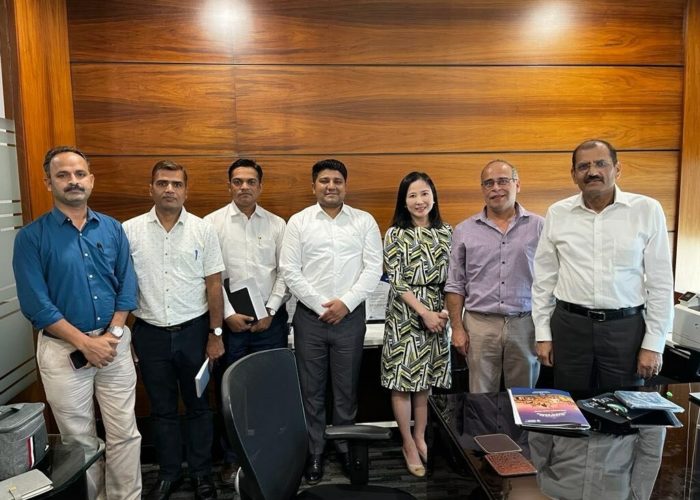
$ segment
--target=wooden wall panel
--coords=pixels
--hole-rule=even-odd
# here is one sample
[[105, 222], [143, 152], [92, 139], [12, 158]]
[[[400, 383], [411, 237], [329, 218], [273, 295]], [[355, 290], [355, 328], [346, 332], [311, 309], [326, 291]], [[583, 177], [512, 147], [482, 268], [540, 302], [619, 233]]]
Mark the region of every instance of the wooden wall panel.
[[18, 157], [22, 194], [23, 217], [25, 221], [32, 220], [52, 207], [52, 198], [43, 185], [43, 159], [47, 149], [60, 144], [74, 144], [75, 134], [69, 59], [66, 13], [64, 2], [37, 2], [30, 0], [17, 0], [8, 4], [11, 29], [13, 67], [16, 72], [13, 83], [15, 91], [14, 99]]
[[621, 149], [675, 149], [679, 147], [681, 115], [682, 70], [678, 68], [540, 67], [394, 67], [242, 66], [237, 68], [237, 110], [239, 150], [244, 151], [337, 152], [448, 152], [568, 150], [586, 137], [604, 136]]
[[[90, 205], [123, 220], [147, 211], [151, 205], [147, 188], [152, 165], [162, 157], [182, 161], [190, 173], [189, 210], [201, 216], [229, 202], [225, 173], [235, 154], [255, 157], [266, 169], [261, 204], [285, 218], [314, 202], [309, 171], [316, 160], [336, 156], [350, 168], [348, 203], [371, 212], [384, 232], [389, 224], [399, 180], [410, 170], [425, 170], [435, 178], [445, 219], [454, 225], [480, 209], [483, 202], [478, 184], [479, 171], [487, 161], [500, 156], [520, 167], [522, 182], [521, 202], [530, 209], [543, 214], [552, 202], [578, 192], [569, 175], [571, 149], [586, 137], [604, 137], [620, 148], [623, 165], [621, 188], [657, 197], [665, 208], [671, 236], [675, 230], [683, 103], [683, 22], [686, 0], [217, 0], [157, 0], [146, 2], [107, 0], [66, 0], [78, 144], [91, 154], [96, 183]], [[147, 412], [141, 392], [137, 414]]]
[[91, 154], [178, 154], [203, 154], [215, 152], [231, 153], [235, 150], [236, 130], [234, 70], [232, 66], [212, 65], [72, 64], [77, 139], [81, 147]]
[[194, 2], [190, 0], [118, 1], [68, 0], [73, 61], [210, 62], [214, 63], [283, 64], [642, 64], [681, 65], [684, 0], [601, 0], [587, 1], [565, 0], [411, 0], [389, 1], [363, 0], [240, 0]]
[[[357, 155], [336, 157], [347, 165], [349, 171], [347, 203], [373, 213], [383, 231], [387, 229], [393, 212], [398, 185], [403, 176], [413, 170], [425, 171], [432, 177], [438, 190], [442, 214], [448, 222], [455, 224], [484, 207], [479, 183], [481, 170], [488, 161], [499, 158], [512, 162], [519, 170], [522, 184], [519, 199], [528, 209], [544, 215], [549, 204], [579, 192], [570, 176], [570, 153], [522, 154], [498, 153], [493, 154], [437, 155]], [[147, 194], [151, 168], [160, 157], [98, 157], [91, 160], [96, 179], [91, 205], [95, 209], [109, 213], [122, 221], [149, 210], [152, 204]], [[264, 172], [261, 205], [286, 219], [298, 210], [316, 202], [311, 190], [311, 167], [321, 156], [260, 156], [254, 158], [262, 165]], [[654, 197], [663, 204], [670, 232], [675, 230], [678, 154], [671, 152], [621, 152], [622, 169], [621, 188]], [[231, 201], [226, 186], [227, 170], [232, 157], [171, 157], [188, 168], [189, 184], [188, 209], [201, 217]]]
[[682, 292], [689, 291], [700, 292], [700, 198], [697, 191], [700, 184], [700, 0], [689, 0], [686, 28], [686, 64], [685, 79], [682, 163], [680, 191], [676, 268], [676, 291]]
[[71, 55], [72, 61], [166, 62], [233, 63], [233, 35], [238, 28], [228, 25], [229, 18], [218, 9], [234, 2], [214, 1], [168, 0], [145, 1], [133, 0], [66, 0], [70, 23]]

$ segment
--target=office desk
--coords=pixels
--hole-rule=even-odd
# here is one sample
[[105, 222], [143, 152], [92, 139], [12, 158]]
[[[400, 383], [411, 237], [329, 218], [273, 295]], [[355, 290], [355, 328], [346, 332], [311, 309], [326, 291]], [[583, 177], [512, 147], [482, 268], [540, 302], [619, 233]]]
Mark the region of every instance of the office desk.
[[[661, 393], [672, 392], [672, 400], [686, 409], [685, 413], [677, 415], [685, 427], [677, 429], [651, 429], [642, 433], [620, 436], [592, 432], [590, 437], [564, 437], [522, 430], [514, 424], [510, 402], [506, 393], [490, 394], [458, 394], [430, 396], [431, 417], [435, 419], [440, 435], [454, 447], [457, 457], [466, 464], [482, 487], [484, 498], [525, 500], [553, 498], [607, 500], [635, 498], [672, 499], [700, 499], [700, 444], [698, 440], [698, 407], [688, 401], [688, 392], [700, 392], [700, 383], [659, 386]], [[510, 435], [522, 448], [524, 453], [539, 469], [538, 475], [504, 478], [497, 475], [483, 457], [483, 453], [473, 439], [474, 435], [504, 433]]]
[[49, 438], [49, 449], [46, 455], [37, 466], [53, 483], [53, 490], [34, 498], [45, 499], [49, 498], [70, 500], [87, 499], [87, 488], [85, 471], [104, 454], [105, 444], [101, 439], [88, 436], [64, 436], [51, 434]]

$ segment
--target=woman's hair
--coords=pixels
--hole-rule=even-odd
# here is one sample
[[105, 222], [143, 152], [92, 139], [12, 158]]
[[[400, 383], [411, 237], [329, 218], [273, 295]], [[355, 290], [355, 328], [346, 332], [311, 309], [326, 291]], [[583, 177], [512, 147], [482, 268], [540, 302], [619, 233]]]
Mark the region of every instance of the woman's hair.
[[409, 187], [414, 181], [423, 180], [428, 184], [432, 192], [434, 204], [429, 214], [429, 222], [431, 228], [439, 228], [444, 224], [440, 215], [438, 197], [434, 183], [426, 173], [414, 171], [406, 175], [402, 180], [399, 186], [395, 210], [392, 220], [391, 225], [404, 229], [410, 228], [414, 225], [410, 214], [406, 205], [406, 199]]

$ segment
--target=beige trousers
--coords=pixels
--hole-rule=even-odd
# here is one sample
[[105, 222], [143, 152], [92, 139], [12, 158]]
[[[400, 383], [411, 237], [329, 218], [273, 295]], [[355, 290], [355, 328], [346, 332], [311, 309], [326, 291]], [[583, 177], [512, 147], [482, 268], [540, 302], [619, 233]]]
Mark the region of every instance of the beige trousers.
[[535, 334], [533, 321], [529, 313], [518, 316], [506, 316], [494, 314], [485, 314], [466, 311], [463, 323], [469, 334], [469, 346], [467, 358], [469, 373], [469, 390], [473, 393], [496, 392], [500, 391], [501, 372], [504, 376], [505, 387], [534, 387], [539, 375], [539, 365], [536, 355]]
[[70, 343], [39, 334], [37, 350], [37, 362], [49, 404], [62, 435], [83, 435], [96, 436], [95, 413], [93, 395], [97, 398], [106, 431], [106, 443], [105, 460], [98, 461], [87, 470], [88, 491], [91, 499], [124, 500], [136, 500], [141, 498], [141, 476], [140, 453], [141, 437], [137, 429], [134, 409], [136, 374], [130, 350], [131, 332], [127, 327], [118, 346], [116, 359], [106, 367], [99, 369], [93, 367], [74, 370], [69, 361], [69, 354], [76, 349]]

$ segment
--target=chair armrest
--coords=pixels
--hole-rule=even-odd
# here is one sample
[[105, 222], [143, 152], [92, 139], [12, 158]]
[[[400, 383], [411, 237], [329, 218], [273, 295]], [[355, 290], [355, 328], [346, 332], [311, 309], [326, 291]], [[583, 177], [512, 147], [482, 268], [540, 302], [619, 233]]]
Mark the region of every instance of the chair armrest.
[[369, 425], [341, 425], [337, 426], [331, 426], [327, 427], [324, 433], [324, 438], [332, 440], [336, 439], [357, 440], [388, 440], [391, 436], [391, 429]]

